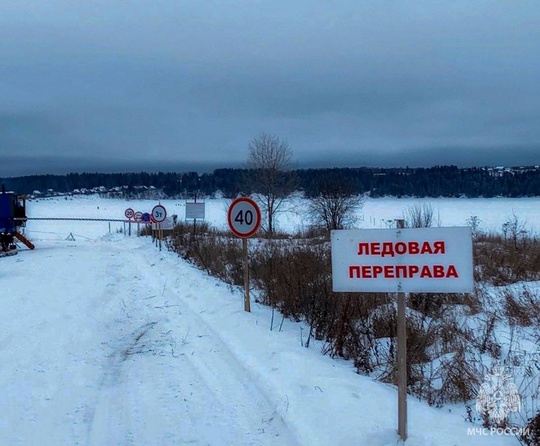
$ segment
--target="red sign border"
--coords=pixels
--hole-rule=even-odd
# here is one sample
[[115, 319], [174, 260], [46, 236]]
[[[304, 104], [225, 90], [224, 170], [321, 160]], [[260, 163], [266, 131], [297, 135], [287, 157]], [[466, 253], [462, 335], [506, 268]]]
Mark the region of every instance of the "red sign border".
[[[134, 217], [135, 211], [130, 207], [125, 210], [124, 215], [128, 220], [130, 220]], [[131, 217], [127, 217], [129, 216], [127, 215], [128, 211], [131, 211], [133, 213]]]
[[158, 207], [160, 207], [163, 209], [164, 213], [164, 217], [162, 220], [158, 221], [154, 218], [155, 222], [157, 223], [161, 223], [166, 220], [167, 216], [167, 212], [165, 207], [163, 205], [159, 204], [157, 205], [156, 205], [152, 208], [151, 215], [153, 217], [154, 210]]
[[[227, 220], [230, 228], [234, 235], [241, 238], [248, 238], [255, 234], [259, 228], [261, 223], [261, 213], [259, 207], [256, 202], [252, 199], [247, 197], [239, 197], [234, 200], [229, 207], [227, 215]], [[235, 205], [241, 202], [246, 202], [250, 204], [255, 209], [257, 221], [255, 227], [249, 232], [244, 234], [239, 232], [233, 227], [232, 220], [232, 211]]]

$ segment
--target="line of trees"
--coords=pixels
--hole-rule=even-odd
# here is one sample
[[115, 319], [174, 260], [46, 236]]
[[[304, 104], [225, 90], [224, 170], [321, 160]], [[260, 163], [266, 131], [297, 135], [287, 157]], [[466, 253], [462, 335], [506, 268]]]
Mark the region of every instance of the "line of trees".
[[[301, 169], [282, 173], [286, 178], [290, 175], [294, 175], [298, 190], [302, 191], [309, 197], [317, 195], [321, 187], [321, 178], [329, 178], [338, 183], [345, 183], [358, 194], [369, 192], [372, 197], [388, 196], [447, 197], [529, 197], [540, 196], [540, 169], [521, 172], [507, 172], [496, 175], [485, 168], [470, 168], [462, 169], [455, 166], [437, 166], [429, 168], [331, 168]], [[45, 191], [52, 189], [57, 192], [68, 193], [76, 189], [90, 189], [101, 185], [108, 189], [126, 185], [132, 189], [136, 186], [154, 186], [170, 197], [191, 196], [196, 192], [209, 196], [219, 190], [225, 197], [233, 197], [239, 194], [253, 192], [244, 190], [247, 169], [219, 168], [210, 173], [185, 172], [153, 173], [144, 172], [124, 173], [71, 173], [67, 175], [38, 175], [10, 178], [0, 178], [0, 182], [5, 183], [8, 190], [13, 190], [19, 193], [30, 194], [35, 190]]]
[[168, 197], [191, 197], [195, 194], [210, 196], [219, 191], [224, 197], [234, 197], [240, 194], [256, 194], [267, 197], [264, 206], [272, 212], [281, 206], [279, 196], [292, 190], [299, 190], [311, 198], [345, 193], [358, 195], [368, 193], [373, 197], [387, 196], [446, 197], [525, 197], [540, 196], [540, 168], [502, 169], [489, 169], [485, 167], [461, 168], [454, 166], [437, 166], [429, 168], [338, 168], [292, 169], [291, 161], [293, 153], [287, 142], [274, 135], [263, 133], [249, 141], [245, 166], [241, 168], [219, 168], [210, 173], [200, 174], [196, 172], [71, 173], [66, 175], [38, 175], [10, 178], [0, 178], [0, 182], [5, 183], [7, 188], [18, 193], [30, 194], [37, 190], [44, 192], [51, 190], [62, 193], [69, 193], [76, 189], [89, 189], [101, 187], [107, 190], [123, 186], [127, 195], [134, 194], [138, 186], [155, 187]]

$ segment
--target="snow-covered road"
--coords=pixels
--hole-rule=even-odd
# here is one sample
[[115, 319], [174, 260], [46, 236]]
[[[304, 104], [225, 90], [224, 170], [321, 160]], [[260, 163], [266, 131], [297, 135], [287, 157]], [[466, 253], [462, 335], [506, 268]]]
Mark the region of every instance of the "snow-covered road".
[[[302, 325], [285, 320], [282, 331], [269, 331], [270, 310], [253, 303], [251, 313], [244, 313], [241, 290], [233, 290], [181, 260], [172, 253], [158, 250], [149, 239], [112, 234], [95, 240], [36, 240], [37, 249], [1, 259], [0, 276], [2, 326], [0, 332], [0, 446], [25, 445], [84, 445], [89, 446], [146, 445], [371, 445], [396, 445], [396, 389], [355, 374], [352, 364], [322, 356], [317, 341], [310, 350], [301, 347]], [[515, 438], [469, 436], [461, 414], [437, 410], [411, 399], [409, 403], [409, 445], [513, 444]]]
[[[0, 444], [100, 445], [255, 444], [275, 444], [278, 437], [283, 444], [296, 444], [295, 440], [276, 411], [275, 405], [213, 329], [178, 297], [181, 275], [169, 287], [166, 276], [144, 251], [155, 248], [129, 239], [129, 243], [92, 243], [43, 248], [11, 258], [2, 275], [6, 337], [2, 339], [2, 350], [11, 352], [2, 367], [1, 388], [8, 390], [2, 408]], [[181, 287], [186, 300], [195, 298], [199, 284], [193, 281]], [[61, 264], [52, 259], [59, 250], [63, 251]], [[23, 272], [31, 272], [31, 282]]]

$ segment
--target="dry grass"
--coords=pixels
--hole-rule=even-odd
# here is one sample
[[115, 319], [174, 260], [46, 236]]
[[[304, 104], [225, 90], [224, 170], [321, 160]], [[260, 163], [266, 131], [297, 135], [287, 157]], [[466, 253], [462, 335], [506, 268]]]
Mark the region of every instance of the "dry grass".
[[[307, 347], [313, 339], [324, 341], [324, 353], [352, 360], [359, 373], [374, 374], [382, 380], [395, 383], [395, 364], [396, 308], [394, 296], [389, 294], [337, 293], [332, 292], [330, 246], [327, 232], [314, 231], [294, 236], [274, 233], [273, 238], [253, 240], [250, 244], [251, 286], [257, 289], [260, 302], [279, 310], [283, 317], [305, 322], [310, 332], [303, 340]], [[475, 355], [487, 354], [496, 359], [500, 354], [500, 346], [492, 337], [496, 316], [484, 318], [474, 333], [459, 322], [461, 317], [489, 313], [485, 307], [488, 299], [480, 287], [472, 294], [410, 294], [407, 317], [409, 392], [437, 405], [448, 402], [469, 401], [474, 395], [481, 380], [475, 363], [469, 360]], [[476, 280], [498, 285], [540, 278], [540, 242], [528, 233], [506, 234], [476, 234], [474, 244]], [[170, 249], [233, 286], [243, 284], [242, 242], [226, 232], [219, 232], [205, 225], [182, 224], [176, 227], [168, 243]], [[508, 291], [504, 296], [504, 315], [511, 323], [526, 326], [540, 323], [540, 297], [525, 289], [518, 293]], [[272, 329], [278, 329], [279, 325], [272, 320]]]
[[479, 233], [474, 239], [474, 257], [476, 268], [475, 281], [489, 283], [497, 286], [510, 284], [522, 281], [529, 281], [540, 280], [540, 240], [536, 236], [529, 232], [522, 230], [516, 233], [514, 230], [509, 233]]

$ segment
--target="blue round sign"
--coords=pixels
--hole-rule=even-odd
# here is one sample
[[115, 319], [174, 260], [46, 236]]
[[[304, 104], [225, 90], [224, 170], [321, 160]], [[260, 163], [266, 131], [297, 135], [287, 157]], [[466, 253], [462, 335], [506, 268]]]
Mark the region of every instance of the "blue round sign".
[[143, 213], [142, 217], [142, 221], [145, 222], [150, 222], [150, 214], [148, 213]]

